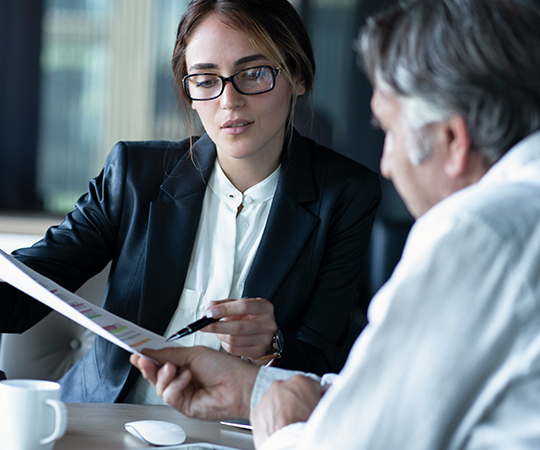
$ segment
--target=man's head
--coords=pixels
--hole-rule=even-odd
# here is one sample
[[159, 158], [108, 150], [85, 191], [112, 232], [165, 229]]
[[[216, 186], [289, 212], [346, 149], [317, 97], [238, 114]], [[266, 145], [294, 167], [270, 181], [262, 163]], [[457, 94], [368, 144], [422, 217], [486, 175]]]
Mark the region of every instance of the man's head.
[[361, 35], [358, 45], [366, 70], [374, 88], [372, 104], [375, 115], [387, 133], [381, 168], [383, 175], [392, 180], [413, 215], [418, 217], [436, 203], [452, 193], [476, 181], [516, 143], [540, 128], [540, 4], [537, 0], [418, 0], [398, 7], [369, 20]]

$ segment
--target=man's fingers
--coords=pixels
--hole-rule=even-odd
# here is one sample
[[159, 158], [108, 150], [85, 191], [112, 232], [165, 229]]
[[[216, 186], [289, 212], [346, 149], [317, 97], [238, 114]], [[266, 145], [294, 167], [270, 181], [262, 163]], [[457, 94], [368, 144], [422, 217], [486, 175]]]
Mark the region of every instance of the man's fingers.
[[154, 384], [156, 380], [158, 368], [152, 361], [147, 358], [132, 354], [130, 357], [130, 362], [141, 372], [142, 376], [146, 379], [152, 384]]
[[140, 358], [139, 356], [135, 354], [131, 354], [129, 359], [131, 364], [136, 367], [138, 368], [138, 362]]
[[167, 362], [161, 367], [157, 373], [157, 380], [155, 384], [155, 388], [158, 395], [162, 397], [164, 391], [168, 386], [174, 378], [176, 378], [178, 374], [178, 370], [176, 366], [169, 362]]
[[174, 405], [179, 403], [183, 401], [185, 397], [184, 389], [188, 386], [192, 379], [192, 375], [189, 370], [185, 370], [177, 377], [170, 382], [164, 389], [162, 397], [165, 402], [169, 404]]
[[169, 361], [173, 363], [178, 366], [181, 366], [187, 364], [189, 358], [190, 348], [174, 347], [168, 347], [160, 350], [144, 349], [142, 351], [143, 354], [156, 361], [162, 365]]

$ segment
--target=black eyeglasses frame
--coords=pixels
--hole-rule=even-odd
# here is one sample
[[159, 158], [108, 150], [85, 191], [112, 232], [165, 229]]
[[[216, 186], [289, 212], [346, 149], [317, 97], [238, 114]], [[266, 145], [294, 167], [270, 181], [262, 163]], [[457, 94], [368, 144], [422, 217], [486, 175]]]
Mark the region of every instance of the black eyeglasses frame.
[[[275, 87], [276, 83], [276, 77], [284, 70], [280, 67], [274, 68], [267, 65], [262, 65], [260, 66], [249, 67], [238, 71], [228, 77], [224, 77], [214, 73], [202, 73], [188, 74], [182, 78], [182, 82], [183, 88], [186, 95], [191, 101], [206, 101], [213, 100], [221, 96], [225, 88], [226, 81], [231, 83], [237, 92], [243, 95], [258, 95], [272, 91]], [[267, 68], [271, 70], [273, 76], [272, 87], [264, 91], [253, 93], [246, 93], [240, 90], [234, 81], [234, 77], [243, 71], [255, 69], [259, 69], [261, 68]], [[212, 75], [222, 80], [221, 90], [218, 95], [207, 99], [197, 99], [190, 96], [187, 86], [187, 82], [189, 78], [203, 75]]]

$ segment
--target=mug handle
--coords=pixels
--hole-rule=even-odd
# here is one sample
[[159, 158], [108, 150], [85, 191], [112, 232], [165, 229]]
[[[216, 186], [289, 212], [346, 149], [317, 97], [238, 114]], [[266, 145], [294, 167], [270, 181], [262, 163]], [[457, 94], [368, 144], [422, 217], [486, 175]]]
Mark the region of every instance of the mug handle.
[[53, 399], [46, 399], [45, 402], [53, 408], [55, 412], [55, 426], [53, 431], [51, 435], [40, 440], [40, 445], [45, 445], [50, 443], [58, 439], [64, 435], [66, 430], [67, 422], [66, 418], [67, 418], [66, 406], [63, 402]]

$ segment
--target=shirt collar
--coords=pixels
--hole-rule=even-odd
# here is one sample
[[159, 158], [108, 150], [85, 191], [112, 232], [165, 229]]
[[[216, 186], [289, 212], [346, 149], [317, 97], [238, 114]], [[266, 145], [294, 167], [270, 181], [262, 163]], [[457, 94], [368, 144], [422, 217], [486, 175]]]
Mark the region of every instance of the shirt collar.
[[480, 181], [483, 184], [487, 184], [498, 183], [506, 181], [529, 181], [538, 182], [538, 175], [540, 168], [540, 130], [533, 133], [519, 142], [513, 147], [493, 166], [488, 171]]
[[217, 159], [208, 183], [213, 192], [223, 201], [230, 203], [237, 207], [241, 204], [257, 204], [272, 199], [276, 190], [281, 170], [281, 165], [271, 174], [265, 179], [248, 189], [243, 194], [232, 184], [223, 171]]

